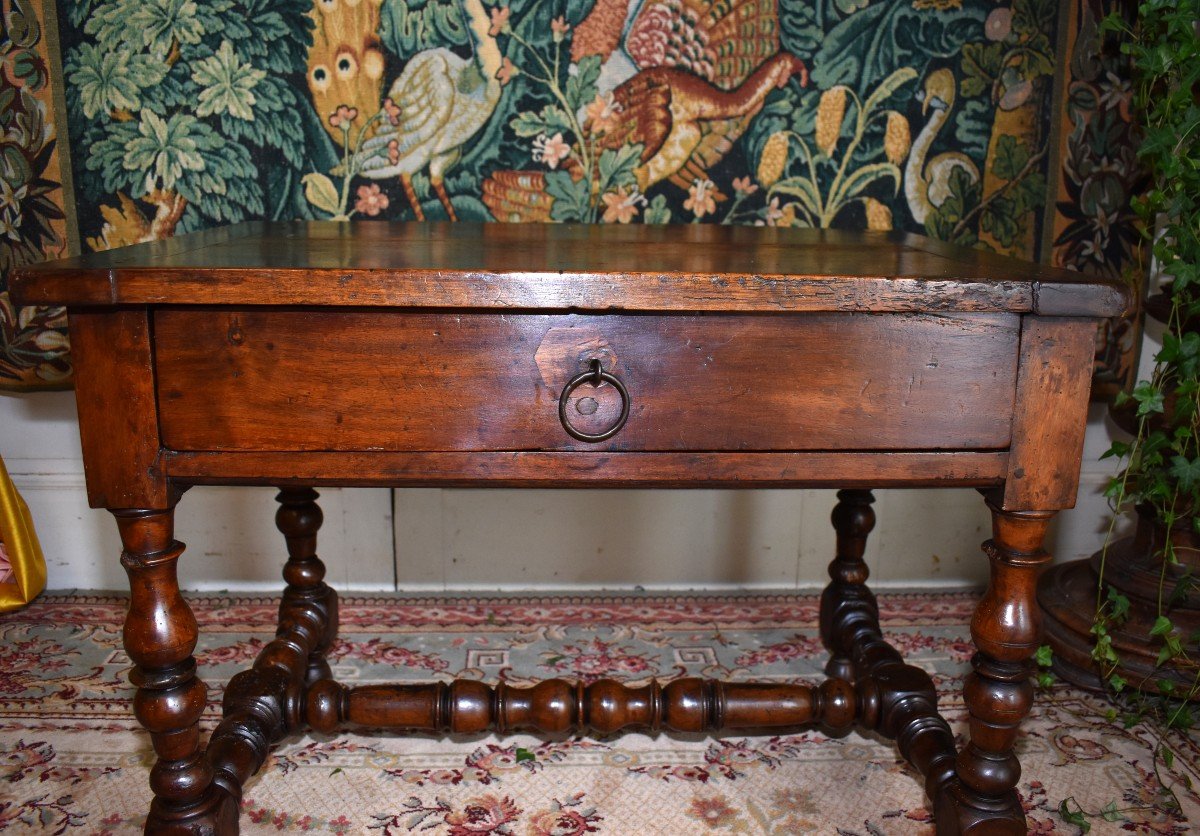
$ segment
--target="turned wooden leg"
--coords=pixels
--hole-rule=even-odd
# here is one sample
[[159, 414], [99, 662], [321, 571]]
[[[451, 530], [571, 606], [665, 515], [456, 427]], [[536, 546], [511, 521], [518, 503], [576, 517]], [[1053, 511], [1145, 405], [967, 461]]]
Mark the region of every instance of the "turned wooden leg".
[[336, 639], [338, 624], [338, 599], [335, 591], [323, 582], [326, 567], [316, 554], [317, 533], [323, 521], [323, 515], [317, 503], [318, 493], [310, 488], [282, 488], [275, 499], [281, 504], [276, 514], [276, 526], [285, 537], [289, 558], [283, 570], [283, 577], [287, 584], [280, 607], [279, 622], [281, 631], [305, 624], [316, 614], [318, 622], [307, 663], [306, 684], [331, 677], [330, 668], [325, 657]]
[[131, 597], [123, 632], [125, 650], [135, 665], [130, 679], [137, 688], [134, 700], [135, 717], [150, 734], [157, 757], [149, 778], [154, 798], [145, 828], [148, 834], [221, 834], [237, 832], [237, 809], [232, 799], [213, 784], [213, 772], [200, 746], [198, 722], [206, 704], [207, 688], [197, 676], [193, 652], [199, 635], [196, 621], [177, 584], [176, 565], [184, 545], [173, 539], [173, 510], [114, 511], [123, 544], [122, 563], [129, 577]]
[[1041, 621], [1035, 597], [1038, 574], [1052, 559], [1043, 547], [1045, 533], [1054, 511], [1012, 511], [1000, 509], [998, 497], [989, 500], [993, 521], [993, 537], [983, 547], [991, 562], [991, 582], [972, 620], [972, 635], [978, 651], [972, 659], [973, 671], [968, 677], [963, 691], [969, 715], [970, 740], [957, 759], [958, 784], [944, 797], [955, 809], [939, 810], [939, 816], [954, 816], [960, 833], [1023, 834], [1027, 831], [1025, 816], [1016, 789], [1022, 771], [1014, 750], [1020, 722], [1028, 713], [1033, 701], [1032, 658], [1040, 639]]
[[869, 490], [842, 490], [831, 518], [837, 534], [836, 556], [828, 569], [832, 580], [822, 595], [820, 618], [822, 640], [832, 655], [826, 669], [829, 675], [854, 682], [859, 700], [858, 725], [895, 740], [902, 756], [924, 777], [928, 798], [937, 799], [954, 778], [955, 749], [951, 729], [937, 711], [937, 697], [932, 680], [925, 671], [905, 663], [900, 653], [883, 638], [876, 599], [866, 585], [869, 570], [863, 559], [867, 536], [874, 527], [873, 496]]
[[820, 630], [823, 643], [831, 655], [825, 669], [828, 675], [854, 682], [856, 675], [852, 658], [854, 654], [853, 640], [856, 624], [878, 624], [878, 607], [874, 596], [866, 585], [870, 570], [863, 559], [867, 537], [875, 525], [875, 515], [871, 505], [875, 500], [870, 490], [842, 490], [837, 493], [838, 501], [830, 517], [836, 532], [836, 556], [827, 569], [832, 580], [822, 594], [820, 609]]
[[330, 678], [330, 669], [325, 657], [337, 636], [337, 594], [323, 582], [325, 567], [316, 554], [316, 537], [323, 518], [316, 501], [318, 493], [310, 488], [285, 488], [276, 496], [280, 504], [275, 521], [286, 540], [289, 558], [282, 572], [287, 584], [281, 600], [276, 637], [263, 648], [251, 669], [235, 675], [225, 690], [223, 720], [214, 732], [208, 750], [217, 784], [233, 798], [240, 799], [243, 785], [264, 763], [272, 743], [305, 727], [304, 708], [308, 687]]

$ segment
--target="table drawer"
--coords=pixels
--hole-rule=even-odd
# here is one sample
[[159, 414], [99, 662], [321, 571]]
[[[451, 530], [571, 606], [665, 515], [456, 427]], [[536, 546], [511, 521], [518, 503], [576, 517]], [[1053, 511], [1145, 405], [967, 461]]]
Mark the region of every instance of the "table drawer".
[[[157, 310], [153, 338], [163, 444], [175, 450], [419, 451], [482, 450], [627, 450], [632, 451], [1001, 449], [1009, 445], [1020, 317], [1009, 314], [608, 315], [464, 313], [189, 308]], [[630, 402], [628, 421], [614, 437], [599, 443], [580, 442], [567, 434], [559, 418], [559, 396], [568, 381], [588, 368], [593, 358], [625, 384]], [[617, 419], [622, 401], [612, 384], [576, 388], [564, 410], [581, 432], [597, 433]]]

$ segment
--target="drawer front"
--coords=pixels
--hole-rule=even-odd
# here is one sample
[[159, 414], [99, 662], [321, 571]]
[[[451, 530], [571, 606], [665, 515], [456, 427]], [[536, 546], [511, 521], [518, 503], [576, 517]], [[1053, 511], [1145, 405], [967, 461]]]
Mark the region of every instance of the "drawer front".
[[[570, 315], [242, 309], [162, 309], [155, 314], [155, 358], [163, 443], [173, 450], [296, 450], [301, 451], [624, 450], [635, 451], [1003, 449], [1009, 445], [1020, 317], [1007, 314], [942, 315], [821, 313], [789, 315]], [[626, 386], [630, 403], [627, 424], [611, 438], [597, 444], [577, 440], [566, 433], [559, 417], [560, 392], [595, 359]], [[595, 388], [589, 380], [574, 390], [563, 410], [580, 432], [597, 434], [619, 417], [622, 398], [610, 383]]]

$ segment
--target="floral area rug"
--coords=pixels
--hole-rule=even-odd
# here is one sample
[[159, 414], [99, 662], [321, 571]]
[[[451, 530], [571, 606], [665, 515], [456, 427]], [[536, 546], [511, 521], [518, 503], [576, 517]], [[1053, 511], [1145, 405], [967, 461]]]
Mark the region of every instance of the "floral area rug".
[[[243, 833], [292, 833], [574, 836], [578, 834], [932, 834], [920, 782], [886, 741], [856, 732], [836, 740], [805, 731], [774, 736], [695, 737], [671, 734], [545, 739], [527, 735], [446, 739], [365, 734], [298, 736], [281, 745], [244, 791]], [[816, 597], [759, 595], [592, 598], [348, 598], [342, 603], [341, 636], [332, 656], [336, 678], [349, 683], [426, 680], [459, 676], [519, 684], [551, 676], [632, 681], [688, 675], [741, 680], [820, 680], [824, 656], [817, 633]], [[0, 619], [0, 833], [114, 834], [139, 832], [149, 801], [150, 742], [130, 716], [129, 662], [119, 640], [124, 598], [56, 594]], [[1189, 817], [1200, 823], [1200, 799], [1187, 785], [1200, 786], [1200, 742], [1181, 735], [1167, 739], [1176, 754], [1171, 767], [1151, 756], [1157, 730], [1108, 722], [1105, 701], [1065, 685], [1041, 690], [1018, 747], [1024, 770], [1019, 789], [1034, 833], [1082, 833], [1059, 814], [1060, 803], [1091, 813], [1091, 832], [1187, 833]], [[972, 652], [968, 627], [975, 596], [956, 594], [881, 595], [885, 631], [902, 653], [932, 674], [942, 696], [941, 707], [960, 739], [967, 725], [959, 690]], [[267, 598], [192, 597], [202, 634], [197, 656], [212, 699], [203, 725], [217, 724], [222, 683], [250, 662], [273, 633], [275, 601]]]

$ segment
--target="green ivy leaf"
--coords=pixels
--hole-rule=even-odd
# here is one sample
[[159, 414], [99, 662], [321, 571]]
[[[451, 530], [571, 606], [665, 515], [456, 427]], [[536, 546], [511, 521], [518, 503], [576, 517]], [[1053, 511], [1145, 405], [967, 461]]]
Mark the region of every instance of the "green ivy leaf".
[[1053, 660], [1053, 649], [1048, 645], [1041, 645], [1037, 650], [1035, 656], [1036, 664], [1041, 667], [1050, 667]]
[[1161, 636], [1170, 633], [1173, 628], [1172, 622], [1165, 616], [1159, 615], [1148, 633], [1152, 636]]
[[1073, 799], [1064, 799], [1060, 804], [1058, 811], [1059, 815], [1065, 822], [1078, 826], [1084, 834], [1090, 832], [1091, 826], [1077, 803], [1075, 811], [1070, 809], [1069, 804]]
[[1179, 343], [1179, 358], [1180, 372], [1183, 376], [1194, 379], [1200, 369], [1200, 334], [1195, 331], [1187, 331]]
[[1177, 479], [1181, 489], [1186, 492], [1190, 492], [1196, 484], [1200, 484], [1200, 458], [1189, 460], [1184, 456], [1178, 455], [1172, 457], [1171, 462], [1170, 474]]
[[1112, 457], [1123, 458], [1129, 455], [1131, 447], [1127, 442], [1115, 441], [1109, 449], [1100, 456], [1101, 460]]
[[1097, 640], [1092, 650], [1092, 658], [1097, 661], [1107, 664], [1117, 664], [1120, 660], [1112, 646], [1112, 639], [1106, 630], [1097, 631], [1094, 626], [1093, 631], [1097, 636]]
[[1137, 413], [1139, 417], [1153, 413], [1162, 413], [1164, 409], [1164, 394], [1160, 389], [1149, 382], [1143, 381], [1136, 386], [1132, 393], [1132, 397], [1138, 403]]
[[1117, 505], [1125, 504], [1126, 486], [1124, 480], [1118, 476], [1114, 476], [1107, 482], [1103, 495], [1108, 499], [1114, 500]]
[[515, 760], [517, 763], [532, 762], [536, 762], [536, 755], [532, 752], [526, 749], [519, 747], [515, 748]]
[[1109, 586], [1107, 594], [1107, 601], [1112, 605], [1111, 620], [1115, 623], [1119, 623], [1123, 621], [1127, 618], [1130, 608], [1130, 601], [1128, 597], [1117, 591], [1115, 587]]
[[1118, 810], [1115, 801], [1110, 801], [1102, 810], [1100, 814], [1103, 819], [1108, 822], [1119, 822], [1124, 819]]
[[1167, 724], [1169, 728], [1190, 729], [1195, 725], [1195, 721], [1190, 704], [1182, 704], [1169, 715]]

